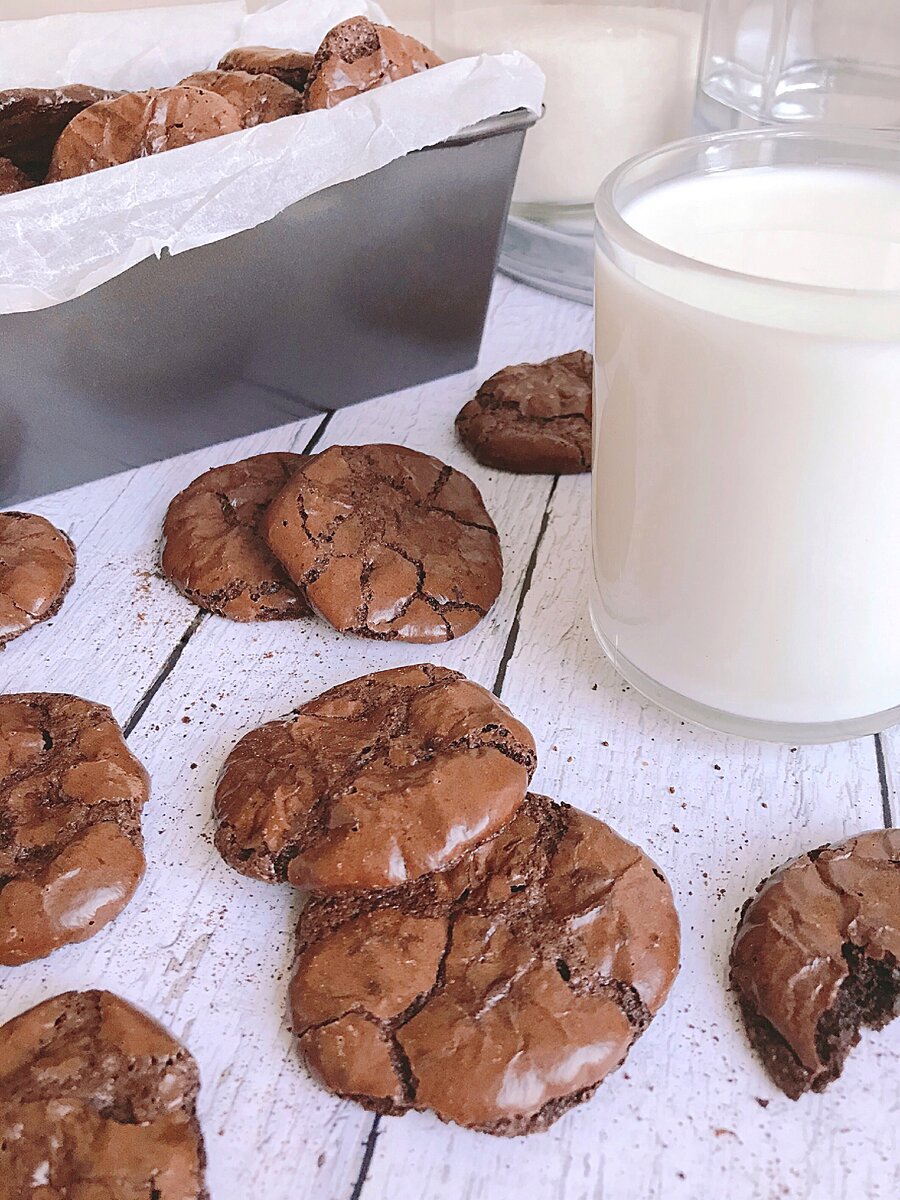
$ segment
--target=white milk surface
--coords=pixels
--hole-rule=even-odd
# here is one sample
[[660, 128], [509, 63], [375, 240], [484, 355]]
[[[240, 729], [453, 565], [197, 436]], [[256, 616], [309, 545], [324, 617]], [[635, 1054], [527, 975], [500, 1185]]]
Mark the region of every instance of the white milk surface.
[[[900, 176], [836, 167], [747, 168], [665, 184], [643, 196], [624, 215], [633, 227], [660, 245], [743, 276], [695, 271], [639, 260], [636, 280], [597, 254], [597, 413], [596, 418], [593, 618], [609, 647], [658, 684], [691, 700], [743, 718], [791, 724], [817, 724], [864, 718], [900, 704]], [[785, 288], [753, 275], [816, 287]], [[862, 294], [827, 292], [825, 288], [866, 289]]]
[[468, 9], [460, 3], [436, 18], [436, 49], [446, 57], [518, 49], [536, 61], [546, 75], [546, 116], [528, 135], [514, 197], [519, 204], [589, 205], [606, 174], [628, 158], [689, 134], [693, 109], [701, 30], [701, 15], [672, 9], [594, 4], [510, 4]]

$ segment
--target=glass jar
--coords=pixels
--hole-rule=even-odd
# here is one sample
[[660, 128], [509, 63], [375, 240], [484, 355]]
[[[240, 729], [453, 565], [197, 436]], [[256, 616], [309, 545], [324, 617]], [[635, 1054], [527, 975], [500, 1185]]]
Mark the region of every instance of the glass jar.
[[695, 99], [704, 0], [636, 0], [564, 2], [560, 0], [434, 0], [434, 32], [437, 52], [448, 58], [520, 49], [539, 64], [547, 77], [544, 119], [528, 134], [514, 196], [515, 213], [540, 220], [583, 213], [589, 232], [593, 200], [602, 179], [623, 160], [689, 134]]
[[815, 123], [835, 127], [880, 130], [900, 130], [900, 3], [893, 0], [758, 0], [711, 0], [701, 79], [704, 94], [750, 123]]
[[596, 204], [596, 356], [592, 621], [601, 644], [624, 677], [643, 693], [686, 719], [715, 729], [795, 743], [836, 740], [878, 731], [900, 720], [900, 473], [896, 467], [900, 438], [900, 157], [888, 138], [763, 130], [692, 138], [626, 164], [605, 181]]

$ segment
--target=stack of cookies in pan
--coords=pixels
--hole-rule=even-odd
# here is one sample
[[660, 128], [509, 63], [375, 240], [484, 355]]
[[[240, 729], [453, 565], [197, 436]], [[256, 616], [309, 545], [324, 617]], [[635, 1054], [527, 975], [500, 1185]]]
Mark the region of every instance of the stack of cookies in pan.
[[174, 86], [124, 93], [76, 84], [60, 88], [24, 88], [0, 93], [0, 196], [89, 173], [301, 113], [331, 108], [346, 99], [441, 64], [442, 60], [415, 39], [362, 17], [353, 17], [330, 30], [316, 53], [257, 46], [238, 48], [228, 53], [214, 70], [197, 71]]
[[619, 1066], [665, 1000], [678, 969], [679, 927], [668, 882], [644, 853], [588, 814], [527, 791], [537, 762], [533, 736], [489, 691], [446, 668], [426, 664], [389, 670], [350, 681], [242, 738], [226, 762], [216, 793], [217, 847], [231, 867], [253, 878], [294, 885], [310, 893], [300, 920], [290, 1004], [299, 1049], [312, 1074], [333, 1092], [384, 1114], [425, 1108], [448, 1120], [490, 1133], [514, 1135], [544, 1129], [572, 1106], [588, 1099], [606, 1076]]

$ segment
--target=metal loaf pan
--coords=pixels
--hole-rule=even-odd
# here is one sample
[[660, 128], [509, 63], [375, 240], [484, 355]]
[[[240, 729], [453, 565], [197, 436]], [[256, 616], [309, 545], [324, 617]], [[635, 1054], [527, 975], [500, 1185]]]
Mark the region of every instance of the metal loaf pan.
[[180, 255], [150, 259], [75, 301], [34, 313], [0, 315], [0, 502], [4, 505], [259, 430], [467, 369], [477, 361], [489, 297], [525, 132], [536, 118], [525, 110], [486, 120], [437, 146], [402, 157], [376, 172], [305, 199], [258, 228]]

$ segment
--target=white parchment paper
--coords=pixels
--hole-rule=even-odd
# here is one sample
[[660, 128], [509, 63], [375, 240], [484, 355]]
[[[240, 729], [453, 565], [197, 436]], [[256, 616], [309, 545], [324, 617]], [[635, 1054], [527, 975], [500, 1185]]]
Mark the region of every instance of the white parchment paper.
[[[483, 118], [522, 108], [540, 113], [545, 79], [537, 66], [519, 53], [460, 60], [351, 99], [333, 109], [288, 118], [92, 174], [0, 198], [0, 313], [33, 311], [77, 297], [166, 248], [174, 254], [220, 240], [271, 219], [294, 202], [337, 183], [360, 177], [411, 151], [437, 143]], [[329, 27], [358, 12], [384, 21], [382, 9], [366, 0], [285, 0], [248, 16], [241, 0], [219, 4], [68, 16], [21, 22], [0, 22], [0, 88], [82, 82], [125, 89], [172, 84], [192, 71], [212, 66], [234, 45], [266, 44], [314, 50]]]

